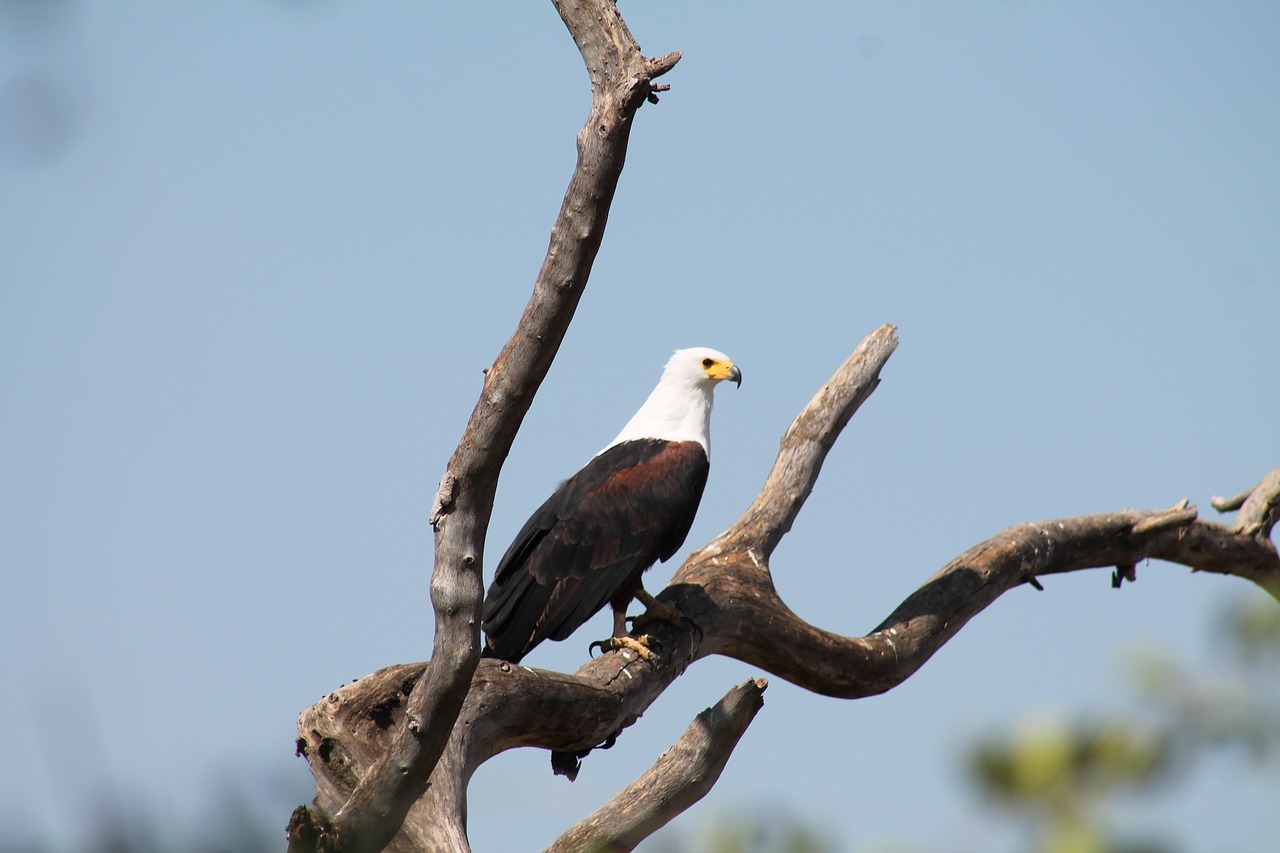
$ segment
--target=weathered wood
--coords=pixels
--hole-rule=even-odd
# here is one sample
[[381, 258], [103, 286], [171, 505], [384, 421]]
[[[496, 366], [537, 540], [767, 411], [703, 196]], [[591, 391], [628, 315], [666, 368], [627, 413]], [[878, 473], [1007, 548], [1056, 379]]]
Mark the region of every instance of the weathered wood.
[[690, 558], [694, 561], [711, 560], [721, 548], [729, 544], [755, 557], [763, 566], [794, 522], [815, 484], [828, 451], [853, 415], [880, 384], [879, 374], [898, 345], [896, 327], [885, 323], [864, 339], [793, 421], [781, 439], [779, 454], [761, 490], [741, 517], [727, 530]]
[[1008, 590], [1045, 575], [1095, 568], [1131, 566], [1148, 559], [1161, 559], [1198, 570], [1243, 577], [1274, 593], [1280, 586], [1280, 562], [1274, 546], [1215, 523], [1197, 520], [1184, 509], [1159, 511], [1130, 510], [1016, 525], [955, 558], [908, 598], [871, 633], [863, 637], [845, 637], [813, 627], [789, 610], [758, 563], [731, 550], [716, 561], [682, 568], [673, 582], [701, 586], [706, 607], [687, 614], [704, 629], [703, 654], [720, 653], [749, 662], [807, 689], [840, 698], [859, 698], [885, 692], [912, 675], [971, 619]]
[[1269, 539], [1274, 526], [1280, 521], [1280, 469], [1276, 469], [1267, 474], [1261, 482], [1231, 499], [1214, 498], [1210, 501], [1214, 508], [1221, 512], [1239, 510], [1234, 529], [1264, 539]]
[[[814, 486], [827, 452], [853, 414], [874, 390], [898, 339], [891, 325], [874, 331], [807, 405], [783, 436], [777, 460], [760, 493], [736, 523], [687, 560], [660, 596], [693, 621], [693, 629], [653, 624], [659, 655], [649, 662], [618, 651], [587, 663], [571, 676], [479, 658], [481, 560], [499, 469], [569, 325], [598, 251], [621, 170], [635, 111], [663, 88], [652, 81], [675, 65], [681, 54], [645, 59], [611, 0], [553, 0], [581, 53], [593, 89], [590, 113], [577, 138], [578, 159], [528, 304], [517, 328], [487, 372], [481, 396], [440, 484], [431, 514], [436, 556], [430, 589], [436, 627], [432, 662], [393, 666], [334, 692], [300, 715], [298, 745], [318, 780], [314, 809], [297, 809], [289, 826], [290, 851], [466, 851], [466, 788], [476, 768], [505, 749], [528, 746], [575, 754], [612, 740], [639, 717], [690, 664], [712, 653], [735, 657], [816, 692], [852, 699], [883, 692], [907, 679], [972, 618], [1009, 589], [1053, 573], [1117, 566], [1116, 581], [1136, 579], [1136, 564], [1150, 558], [1248, 579], [1280, 598], [1280, 559], [1269, 537], [1280, 505], [1280, 469], [1256, 487], [1219, 507], [1241, 509], [1235, 527], [1201, 521], [1185, 502], [1163, 512], [1133, 510], [1017, 525], [960, 555], [913, 593], [873, 632], [863, 637], [843, 637], [808, 624], [787, 609], [772, 583], [769, 560]], [[735, 690], [632, 787], [560, 840], [556, 849], [629, 849], [708, 790], [756, 709], [763, 683]]]
[[[1275, 593], [1280, 590], [1280, 557], [1272, 543], [1224, 525], [1200, 520], [1184, 501], [1169, 510], [1130, 510], [1016, 525], [956, 557], [909, 597], [869, 636], [848, 638], [807, 624], [786, 607], [773, 585], [763, 544], [781, 539], [808, 491], [824, 457], [855, 407], [873, 390], [895, 341], [890, 326], [873, 332], [810, 402], [784, 436], [777, 461], [760, 496], [731, 528], [687, 560], [659, 597], [676, 605], [697, 627], [686, 631], [660, 622], [649, 629], [660, 641], [658, 658], [649, 663], [614, 652], [589, 662], [572, 675], [482, 660], [448, 749], [448, 769], [415, 808], [405, 830], [421, 840], [415, 850], [437, 849], [465, 838], [465, 785], [477, 766], [505, 749], [527, 745], [564, 752], [584, 751], [615, 736], [637, 719], [690, 664], [711, 653], [735, 657], [818, 693], [852, 699], [884, 692], [908, 678], [972, 618], [1008, 590], [1043, 575], [1114, 566], [1134, 566], [1146, 559], [1166, 560], [1202, 571], [1243, 577]], [[350, 766], [380, 751], [381, 729], [370, 721], [394, 707], [414, 670], [396, 667], [344, 688], [305, 714], [299, 731], [316, 776], [339, 791], [360, 772]], [[340, 765], [331, 766], [312, 745], [327, 742], [343, 745]]]
[[598, 251], [625, 158], [632, 117], [656, 88], [652, 81], [676, 65], [678, 52], [653, 60], [643, 56], [613, 3], [606, 0], [556, 0], [556, 7], [579, 48], [591, 80], [592, 98], [588, 119], [578, 137], [578, 159], [530, 299], [516, 330], [486, 373], [485, 384], [461, 440], [444, 473], [430, 516], [435, 533], [435, 562], [429, 591], [435, 617], [432, 666], [414, 682], [401, 714], [373, 764], [352, 761], [361, 768], [354, 788], [319, 779], [314, 814], [296, 823], [314, 843], [291, 837], [291, 844], [335, 851], [377, 851], [386, 847], [427, 788], [429, 777], [444, 751], [478, 663], [483, 547], [501, 465], [568, 328]]
[[754, 679], [732, 689], [715, 705], [699, 714], [676, 743], [661, 755], [651, 768], [585, 819], [572, 827], [547, 849], [547, 853], [576, 853], [581, 850], [596, 853], [625, 853], [706, 795], [717, 781], [737, 743], [763, 704], [763, 695], [768, 683], [761, 679]]
[[[875, 631], [864, 637], [844, 637], [809, 625], [789, 611], [751, 559], [731, 550], [721, 552], [706, 585], [674, 584], [663, 592], [697, 622], [703, 637], [661, 625], [662, 654], [654, 663], [625, 659], [627, 653], [610, 653], [570, 675], [482, 660], [449, 749], [455, 760], [414, 810], [405, 828], [424, 843], [394, 849], [417, 850], [450, 849], [440, 841], [464, 838], [465, 785], [478, 765], [506, 749], [525, 746], [572, 752], [601, 743], [630, 725], [693, 660], [717, 651], [759, 666], [810, 690], [846, 699], [882, 693], [908, 678], [970, 619], [1006, 591], [1037, 576], [1136, 563], [1149, 558], [1179, 563], [1200, 571], [1245, 577], [1275, 594], [1280, 588], [1280, 559], [1274, 545], [1214, 523], [1196, 520], [1152, 533], [1133, 532], [1146, 520], [1182, 517], [1183, 509], [1159, 511], [1130, 510], [1014, 526], [957, 557], [908, 598]], [[429, 664], [391, 667], [339, 690], [304, 713], [299, 725], [300, 744], [320, 782], [341, 791], [384, 746], [387, 716], [395, 717], [412, 680]], [[441, 835], [446, 826], [458, 835]]]

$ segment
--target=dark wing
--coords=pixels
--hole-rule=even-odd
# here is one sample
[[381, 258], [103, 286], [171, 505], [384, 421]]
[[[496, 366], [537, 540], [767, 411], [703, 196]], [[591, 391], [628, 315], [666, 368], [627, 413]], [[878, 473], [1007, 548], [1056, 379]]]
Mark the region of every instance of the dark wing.
[[544, 639], [563, 640], [620, 593], [639, 583], [640, 574], [658, 560], [667, 560], [682, 544], [692, 524], [710, 470], [705, 452], [697, 442], [669, 442], [647, 439], [621, 443], [601, 453], [565, 483], [530, 517], [500, 561], [484, 604], [482, 624], [488, 638], [489, 654], [516, 662]]

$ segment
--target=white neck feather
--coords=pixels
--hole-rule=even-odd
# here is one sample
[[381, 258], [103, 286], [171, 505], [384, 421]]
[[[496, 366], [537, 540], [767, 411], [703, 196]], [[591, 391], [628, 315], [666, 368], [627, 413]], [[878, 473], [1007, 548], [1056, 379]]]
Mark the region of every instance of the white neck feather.
[[626, 441], [649, 438], [671, 441], [697, 441], [710, 458], [710, 422], [715, 381], [680, 371], [674, 371], [668, 368], [646, 401], [616, 437], [604, 450]]

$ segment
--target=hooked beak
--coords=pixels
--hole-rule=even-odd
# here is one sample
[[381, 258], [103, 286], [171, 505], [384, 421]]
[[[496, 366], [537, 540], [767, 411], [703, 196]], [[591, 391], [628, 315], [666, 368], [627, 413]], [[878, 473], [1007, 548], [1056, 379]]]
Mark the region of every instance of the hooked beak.
[[703, 362], [706, 378], [716, 381], [733, 380], [740, 388], [741, 382], [741, 372], [738, 367], [726, 358], [718, 359], [707, 357]]

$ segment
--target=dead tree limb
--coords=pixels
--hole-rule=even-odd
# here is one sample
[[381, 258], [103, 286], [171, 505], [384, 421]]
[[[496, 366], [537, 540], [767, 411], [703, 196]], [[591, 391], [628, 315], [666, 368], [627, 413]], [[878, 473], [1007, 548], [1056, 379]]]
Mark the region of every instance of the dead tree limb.
[[1253, 581], [1275, 595], [1280, 588], [1280, 562], [1273, 544], [1245, 536], [1219, 524], [1196, 520], [1193, 507], [1160, 511], [1130, 510], [1016, 525], [960, 555], [931, 578], [865, 637], [843, 637], [809, 625], [790, 611], [778, 596], [764, 568], [738, 554], [722, 556], [717, 566], [707, 563], [682, 569], [686, 583], [702, 587], [703, 600], [729, 606], [709, 607], [691, 617], [712, 637], [703, 646], [756, 665], [812, 691], [842, 698], [859, 698], [884, 692], [908, 678], [980, 611], [1006, 591], [1045, 575], [1112, 566], [1132, 567], [1146, 559], [1166, 560], [1206, 572], [1232, 574]]
[[678, 741], [660, 757], [650, 769], [600, 808], [569, 830], [547, 849], [547, 853], [572, 853], [576, 851], [597, 851], [601, 853], [625, 853], [706, 795], [718, 779], [739, 740], [763, 704], [763, 693], [768, 683], [761, 679], [754, 679], [732, 689], [714, 706], [701, 712]]
[[[571, 676], [479, 658], [481, 556], [500, 467], [569, 326], [601, 242], [636, 110], [662, 88], [652, 81], [675, 66], [681, 54], [645, 59], [611, 0], [553, 0], [583, 57], [593, 90], [590, 112], [577, 140], [578, 161], [552, 232], [545, 259], [519, 326], [487, 372], [481, 396], [440, 484], [432, 512], [436, 548], [431, 593], [436, 625], [432, 661], [387, 668], [329, 695], [299, 717], [298, 752], [307, 758], [318, 782], [314, 809], [298, 808], [289, 827], [291, 851], [466, 851], [466, 788], [476, 768], [503, 750], [530, 745], [577, 757], [615, 738], [639, 717], [690, 664], [710, 654], [730, 655], [816, 692], [850, 699], [885, 692], [910, 676], [973, 617], [1007, 590], [1050, 574], [1115, 566], [1115, 582], [1134, 581], [1138, 563], [1151, 558], [1249, 579], [1280, 599], [1280, 559], [1270, 538], [1280, 504], [1280, 471], [1272, 472], [1255, 489], [1214, 506], [1241, 511], [1234, 527], [1202, 521], [1185, 501], [1165, 511], [1130, 510], [1016, 525], [953, 559], [866, 636], [847, 637], [807, 624], [788, 609], [773, 585], [769, 561], [810, 494], [828, 451], [856, 410], [871, 395], [898, 340], [891, 325], [874, 331], [796, 418], [782, 439], [778, 458], [760, 493], [734, 525], [688, 559], [659, 597], [677, 606], [695, 627], [653, 626], [661, 654], [650, 662], [617, 651], [588, 662]], [[670, 781], [672, 794], [624, 795], [560, 839], [561, 850], [595, 843], [626, 849], [706, 792], [755, 710], [747, 684], [718, 707], [727, 716], [723, 725], [700, 717], [686, 738], [708, 737], [697, 761], [680, 746], [636, 784]]]
[[592, 98], [588, 119], [578, 136], [578, 159], [529, 302], [517, 328], [486, 374], [484, 387], [463, 436], [444, 473], [430, 518], [435, 532], [435, 561], [430, 590], [435, 619], [432, 667], [412, 686], [404, 711], [376, 761], [361, 770], [354, 790], [320, 784], [315, 813], [294, 815], [290, 841], [293, 848], [372, 852], [386, 847], [426, 788], [468, 692], [479, 658], [478, 629], [483, 588], [481, 556], [500, 468], [571, 320], [597, 254], [624, 161], [633, 115], [658, 87], [652, 81], [677, 64], [679, 52], [657, 59], [644, 58], [613, 3], [603, 0], [556, 0], [557, 9], [579, 48], [591, 80]]
[[762, 489], [742, 516], [727, 530], [695, 555], [691, 560], [711, 560], [723, 548], [732, 547], [766, 562], [794, 522], [815, 484], [828, 451], [853, 415], [879, 385], [879, 373], [898, 345], [895, 326], [886, 323], [870, 334], [855, 350], [794, 420], [782, 438], [778, 457]]
[[[482, 660], [434, 781], [405, 824], [405, 850], [465, 849], [465, 786], [477, 766], [506, 749], [527, 745], [572, 754], [611, 740], [635, 720], [689, 664], [712, 653], [732, 656], [818, 693], [855, 699], [883, 692], [907, 679], [973, 617], [1006, 591], [1042, 576], [1091, 568], [1132, 567], [1149, 558], [1178, 563], [1200, 571], [1240, 576], [1280, 596], [1280, 559], [1273, 544], [1224, 525], [1198, 520], [1195, 509], [1182, 502], [1169, 510], [1130, 510], [1016, 525], [951, 560], [866, 637], [846, 637], [807, 624], [788, 609], [773, 586], [767, 557], [802, 505], [828, 451], [853, 412], [878, 384], [880, 371], [897, 343], [892, 326], [874, 331], [801, 412], [784, 436], [777, 460], [760, 495], [733, 526], [687, 560], [659, 597], [675, 604], [697, 626], [690, 631], [659, 623], [651, 628], [661, 643], [659, 658], [649, 663], [610, 652], [570, 675]], [[298, 742], [318, 779], [338, 790], [360, 775], [364, 755], [377, 755], [415, 680], [435, 664], [387, 669], [339, 691], [301, 716]]]
[[1267, 474], [1260, 483], [1231, 499], [1213, 498], [1210, 504], [1220, 512], [1238, 510], [1237, 521], [1233, 529], [1244, 534], [1258, 537], [1265, 540], [1270, 538], [1273, 528], [1280, 519], [1280, 469], [1276, 469]]

